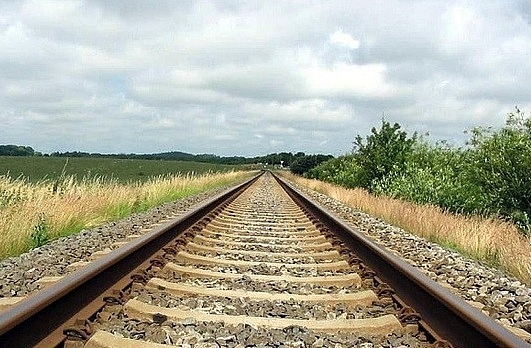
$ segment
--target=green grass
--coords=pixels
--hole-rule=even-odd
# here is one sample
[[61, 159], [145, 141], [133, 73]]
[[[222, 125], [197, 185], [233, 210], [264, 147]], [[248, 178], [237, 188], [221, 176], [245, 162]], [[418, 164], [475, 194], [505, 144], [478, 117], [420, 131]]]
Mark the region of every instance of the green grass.
[[72, 158], [50, 157], [18, 157], [0, 156], [0, 175], [8, 175], [12, 178], [23, 178], [30, 182], [37, 182], [44, 179], [51, 180], [57, 179], [63, 174], [67, 176], [74, 176], [79, 179], [97, 177], [117, 180], [121, 182], [145, 181], [152, 177], [162, 175], [194, 172], [198, 174], [209, 172], [221, 172], [244, 169], [242, 166], [233, 166], [194, 162], [121, 159], [103, 158]]

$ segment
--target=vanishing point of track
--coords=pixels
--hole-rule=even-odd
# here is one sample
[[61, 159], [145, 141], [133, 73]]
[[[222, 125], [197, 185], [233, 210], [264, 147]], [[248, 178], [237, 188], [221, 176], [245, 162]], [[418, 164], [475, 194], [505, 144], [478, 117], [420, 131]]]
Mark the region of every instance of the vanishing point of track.
[[[286, 182], [266, 172], [212, 199], [193, 210], [165, 223], [148, 234], [139, 237], [28, 297], [0, 315], [0, 347], [58, 346], [77, 347], [135, 347], [165, 347], [146, 342], [154, 331], [159, 330], [168, 343], [184, 342], [178, 330], [187, 331], [192, 324], [198, 332], [197, 323], [211, 323], [209, 332], [196, 340], [203, 340], [201, 347], [221, 346], [219, 342], [238, 338], [225, 327], [239, 327], [242, 333], [248, 327], [271, 331], [268, 344], [282, 339], [285, 332], [303, 330], [350, 337], [354, 343], [378, 336], [409, 337], [427, 347], [520, 347], [526, 343], [398, 258], [390, 254], [317, 205]], [[252, 343], [252, 335], [246, 338], [246, 344]]]

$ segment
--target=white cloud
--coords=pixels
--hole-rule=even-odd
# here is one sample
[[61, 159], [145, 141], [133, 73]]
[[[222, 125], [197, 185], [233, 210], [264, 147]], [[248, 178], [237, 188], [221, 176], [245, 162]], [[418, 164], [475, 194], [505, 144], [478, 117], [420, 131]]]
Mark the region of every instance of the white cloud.
[[337, 63], [330, 67], [322, 66], [311, 67], [302, 72], [307, 85], [307, 89], [310, 94], [322, 97], [332, 97], [336, 96], [349, 97], [354, 97], [381, 98], [389, 96], [393, 93], [393, 87], [386, 80], [385, 76], [387, 68], [382, 64], [372, 64], [362, 65], [341, 63]]
[[337, 30], [337, 31], [333, 33], [330, 37], [330, 42], [339, 46], [345, 47], [349, 49], [358, 49], [360, 45], [360, 42], [347, 33], [346, 33], [341, 30]]
[[330, 125], [339, 125], [349, 121], [351, 119], [353, 112], [350, 106], [342, 104], [337, 106], [333, 105], [322, 99], [308, 99], [285, 103], [273, 102], [263, 103], [251, 102], [243, 105], [243, 112], [250, 120], [262, 120], [276, 122], [282, 122], [288, 124], [299, 124], [302, 122], [309, 122], [324, 128], [330, 127]]

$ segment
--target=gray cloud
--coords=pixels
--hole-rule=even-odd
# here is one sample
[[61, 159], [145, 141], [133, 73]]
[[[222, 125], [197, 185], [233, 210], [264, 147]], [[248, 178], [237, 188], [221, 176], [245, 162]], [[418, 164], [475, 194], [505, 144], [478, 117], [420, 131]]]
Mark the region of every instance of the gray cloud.
[[288, 1], [239, 4], [228, 1], [84, 1], [34, 1], [1, 1], [0, 28], [0, 136], [1, 142], [29, 145], [43, 152], [72, 150], [106, 152], [149, 152], [179, 150], [197, 153], [211, 152], [223, 155], [254, 155], [277, 151], [297, 151], [339, 154], [350, 151], [355, 134], [365, 134], [383, 118], [402, 124], [409, 131], [430, 132], [434, 139], [446, 139], [461, 145], [466, 137], [462, 130], [479, 125], [501, 126], [505, 115], [517, 104], [524, 110], [531, 109], [531, 65], [527, 62], [531, 52], [531, 8], [526, 0], [457, 1], [442, 2], [433, 0], [321, 1]]

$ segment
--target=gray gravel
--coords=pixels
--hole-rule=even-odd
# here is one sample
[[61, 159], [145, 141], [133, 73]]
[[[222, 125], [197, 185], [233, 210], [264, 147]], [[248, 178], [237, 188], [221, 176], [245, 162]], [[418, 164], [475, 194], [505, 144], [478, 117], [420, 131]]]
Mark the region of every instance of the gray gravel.
[[[285, 246], [281, 246], [270, 244], [272, 245], [258, 245], [244, 244], [236, 246], [228, 244], [223, 244], [223, 249], [242, 250], [251, 251], [270, 252], [277, 253], [282, 252], [289, 253], [302, 252], [300, 253], [308, 252], [304, 250], [304, 249], [292, 246], [293, 245]], [[201, 241], [201, 243], [207, 246], [214, 247], [218, 245], [215, 243], [206, 242]], [[320, 249], [320, 251], [324, 251], [335, 250], [331, 245], [329, 248]]]
[[285, 275], [301, 277], [329, 276], [350, 274], [357, 271], [349, 267], [337, 270], [323, 270], [295, 267], [286, 267], [283, 265], [279, 267], [270, 266], [264, 263], [253, 266], [216, 265], [203, 265], [192, 262], [188, 263], [184, 262], [180, 265], [189, 265], [201, 269], [225, 273], [240, 273], [238, 274], [248, 273], [264, 275], [271, 275], [278, 276]]
[[221, 323], [209, 323], [197, 322], [191, 319], [183, 323], [177, 323], [169, 320], [159, 324], [153, 324], [126, 319], [119, 313], [108, 321], [96, 324], [95, 328], [105, 330], [128, 338], [145, 340], [153, 342], [192, 348], [201, 348], [226, 347], [230, 348], [259, 347], [270, 347], [281, 348], [285, 347], [312, 348], [323, 347], [330, 348], [353, 347], [371, 348], [376, 347], [416, 348], [427, 347], [420, 340], [410, 335], [406, 334], [400, 336], [392, 335], [385, 337], [355, 337], [345, 334], [331, 334], [317, 333], [303, 327], [293, 326], [282, 329], [260, 329], [247, 324], [241, 324], [237, 326], [228, 326]]
[[199, 233], [199, 235], [209, 238], [223, 238], [223, 239], [231, 242], [248, 243], [269, 244], [274, 246], [275, 245], [285, 246], [292, 245], [296, 247], [298, 243], [300, 245], [317, 244], [321, 244], [322, 242], [321, 240], [313, 241], [301, 241], [298, 239], [289, 240], [291, 239], [266, 240], [262, 239], [258, 237], [252, 236], [240, 236], [236, 235], [228, 236], [223, 236], [223, 237], [210, 234], [205, 234]]
[[273, 255], [250, 255], [231, 253], [217, 252], [196, 250], [192, 249], [193, 250], [187, 250], [189, 253], [206, 257], [228, 260], [248, 261], [255, 262], [271, 262], [275, 263], [296, 264], [328, 263], [342, 260], [338, 258], [334, 259], [329, 258], [316, 260], [315, 258], [309, 256], [299, 257], [289, 257]]
[[243, 298], [232, 298], [213, 296], [183, 296], [171, 295], [167, 293], [158, 291], [149, 291], [138, 294], [134, 293], [131, 296], [138, 296], [137, 300], [147, 303], [168, 308], [174, 308], [182, 310], [193, 310], [211, 314], [242, 315], [279, 318], [302, 319], [310, 320], [311, 319], [321, 320], [341, 318], [344, 319], [361, 319], [390, 314], [396, 314], [397, 310], [393, 302], [382, 305], [378, 304], [376, 305], [359, 307], [353, 306], [347, 306], [343, 304], [329, 305], [321, 305], [293, 300], [285, 301], [260, 301]]
[[187, 285], [195, 285], [203, 287], [214, 288], [225, 290], [239, 290], [254, 291], [276, 293], [301, 294], [301, 295], [316, 294], [356, 293], [361, 289], [354, 286], [350, 287], [342, 286], [327, 286], [311, 284], [290, 283], [286, 281], [274, 282], [254, 281], [248, 275], [237, 279], [229, 279], [223, 278], [214, 280], [210, 279], [194, 278], [182, 277], [177, 274], [172, 273], [168, 274], [161, 273], [159, 276], [164, 279], [173, 282], [178, 282]]

